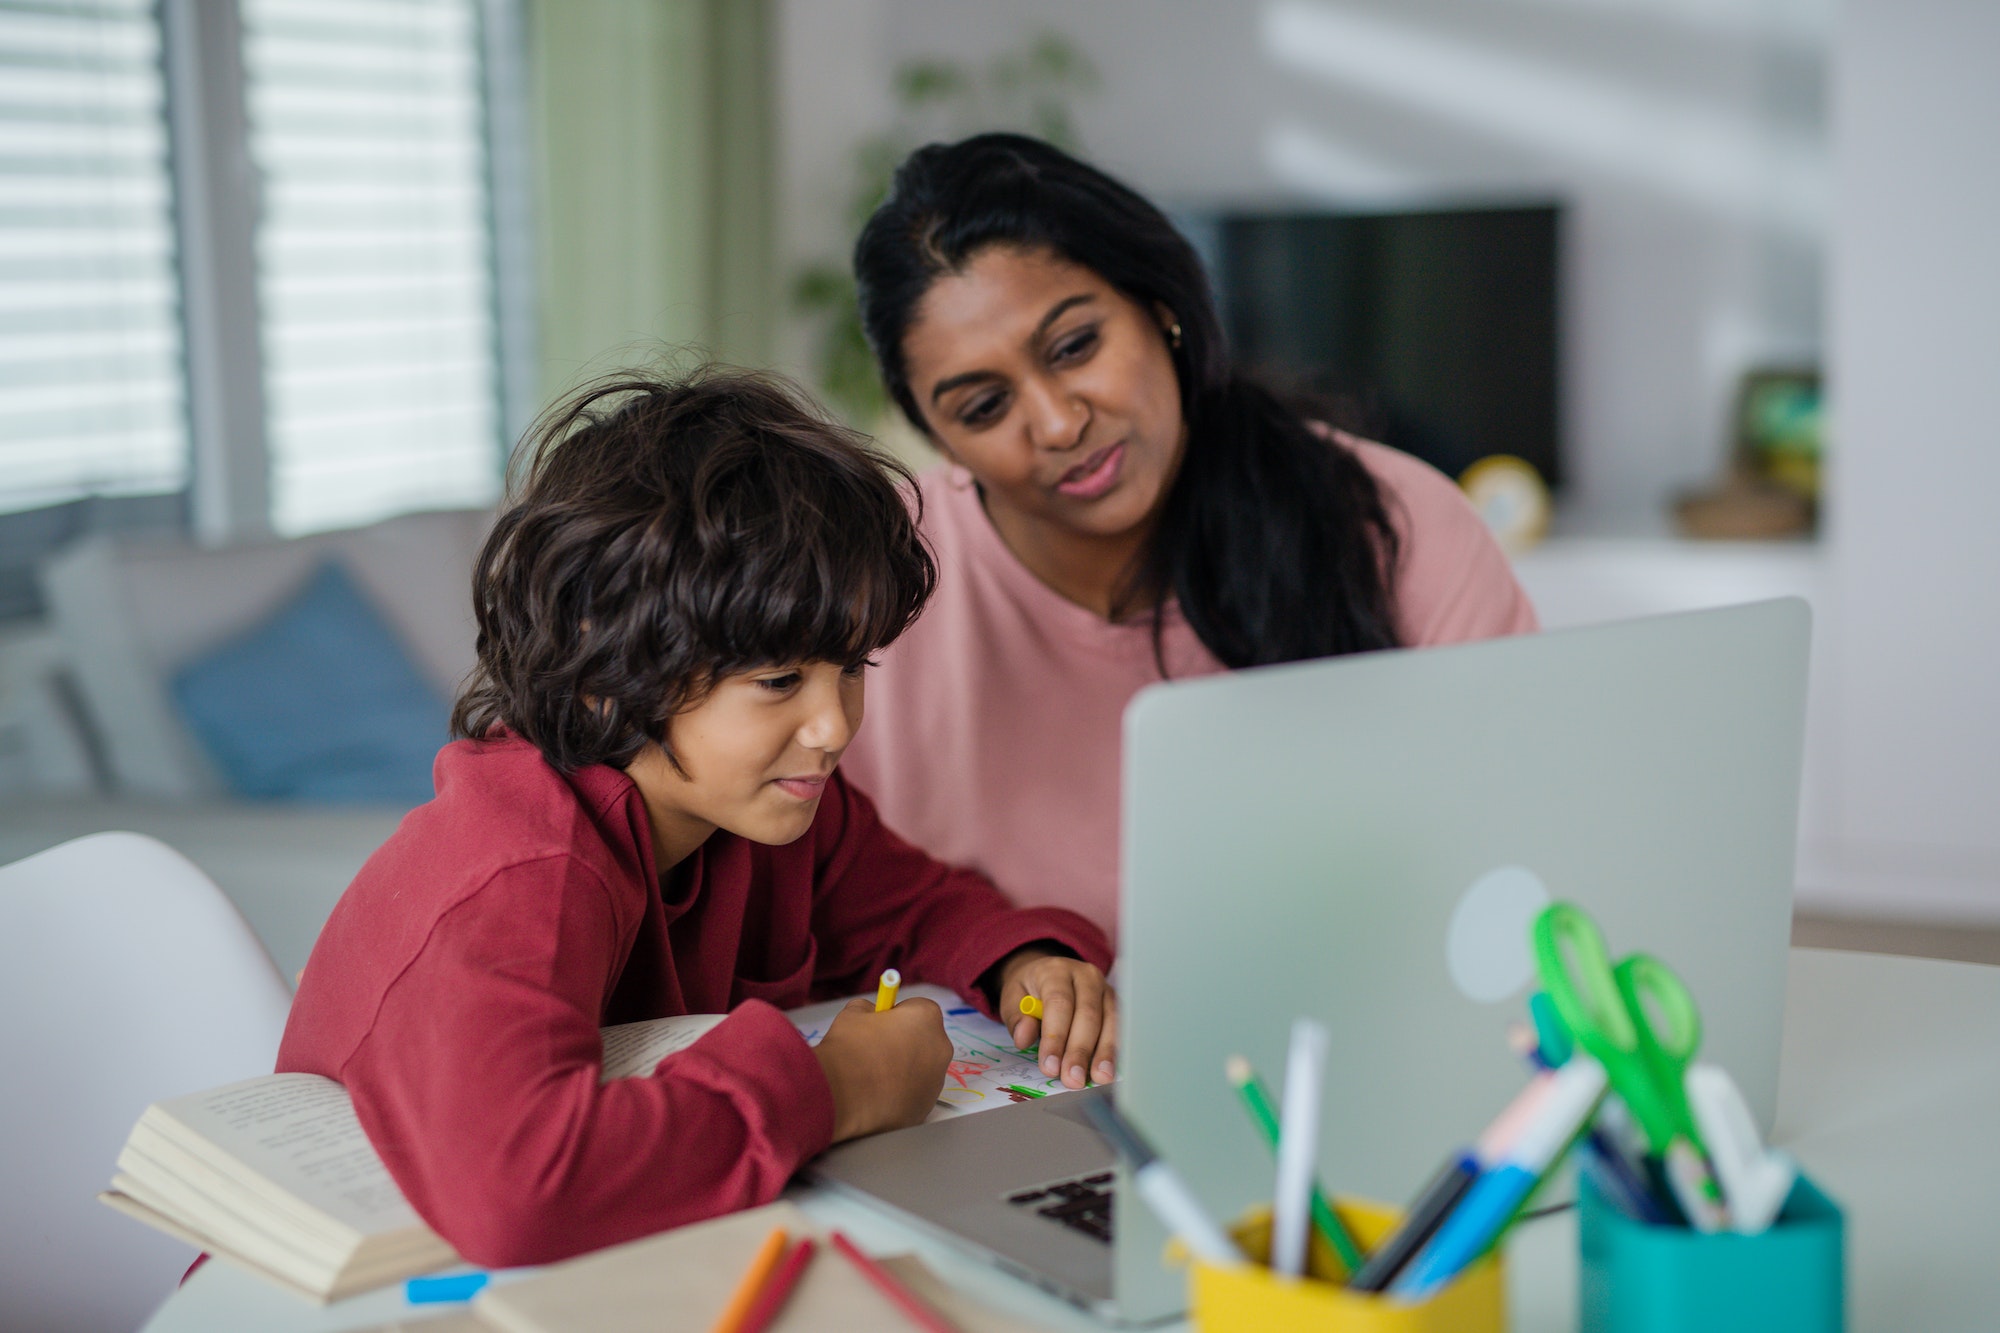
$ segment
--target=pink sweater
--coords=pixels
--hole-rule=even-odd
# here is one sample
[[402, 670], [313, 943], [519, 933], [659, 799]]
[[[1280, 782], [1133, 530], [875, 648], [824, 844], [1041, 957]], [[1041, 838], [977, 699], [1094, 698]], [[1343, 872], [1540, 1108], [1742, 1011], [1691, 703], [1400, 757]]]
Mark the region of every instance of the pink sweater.
[[[885, 653], [868, 681], [866, 722], [842, 762], [842, 771], [874, 797], [885, 823], [935, 856], [983, 872], [1018, 905], [1068, 907], [1098, 924], [1116, 941], [1121, 718], [1126, 704], [1141, 687], [1158, 680], [1149, 619], [1116, 625], [1058, 595], [1022, 566], [992, 527], [971, 484], [954, 485], [940, 469], [920, 478], [925, 530], [939, 557], [940, 587], [918, 622]], [[1425, 463], [1381, 445], [1348, 441], [1384, 487], [1403, 546], [1395, 593], [1398, 634], [1406, 645], [1422, 646], [1534, 631], [1536, 616], [1502, 553], [1455, 484]], [[1170, 606], [1164, 639], [1166, 661], [1175, 679], [1225, 670]]]

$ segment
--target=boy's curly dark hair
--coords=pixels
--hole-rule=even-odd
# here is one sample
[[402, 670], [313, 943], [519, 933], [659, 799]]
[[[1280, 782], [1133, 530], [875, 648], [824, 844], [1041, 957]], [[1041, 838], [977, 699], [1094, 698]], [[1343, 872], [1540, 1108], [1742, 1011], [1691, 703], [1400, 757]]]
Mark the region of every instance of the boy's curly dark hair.
[[665, 745], [669, 719], [699, 702], [723, 676], [750, 669], [817, 661], [855, 665], [900, 636], [936, 586], [936, 567], [912, 517], [915, 494], [908, 471], [809, 403], [790, 383], [774, 375], [708, 368], [683, 376], [617, 375], [589, 384], [542, 414], [515, 457], [507, 502], [480, 554], [473, 578], [478, 660], [452, 710], [453, 736], [484, 739], [502, 727], [531, 741], [558, 770], [629, 762], [649, 741]]

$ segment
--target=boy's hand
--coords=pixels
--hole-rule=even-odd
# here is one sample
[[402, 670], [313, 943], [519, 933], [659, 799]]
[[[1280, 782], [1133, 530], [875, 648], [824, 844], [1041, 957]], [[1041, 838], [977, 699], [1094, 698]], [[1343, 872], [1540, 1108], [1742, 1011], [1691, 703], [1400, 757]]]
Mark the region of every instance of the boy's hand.
[[[1041, 1073], [1074, 1089], [1084, 1087], [1087, 1081], [1110, 1083], [1116, 1074], [1117, 1003], [1115, 993], [1098, 967], [1076, 959], [1050, 954], [1030, 946], [1013, 954], [1002, 964], [999, 1015], [1009, 1025], [1016, 1046], [1026, 1050], [1041, 1041]], [[1039, 1020], [1021, 1014], [1020, 1000], [1031, 993], [1040, 1001], [1044, 1013]]]
[[878, 1014], [871, 998], [858, 998], [845, 1005], [814, 1050], [830, 1086], [835, 1110], [834, 1142], [922, 1123], [940, 1094], [955, 1048], [942, 1023], [942, 1014], [935, 1002], [917, 996]]

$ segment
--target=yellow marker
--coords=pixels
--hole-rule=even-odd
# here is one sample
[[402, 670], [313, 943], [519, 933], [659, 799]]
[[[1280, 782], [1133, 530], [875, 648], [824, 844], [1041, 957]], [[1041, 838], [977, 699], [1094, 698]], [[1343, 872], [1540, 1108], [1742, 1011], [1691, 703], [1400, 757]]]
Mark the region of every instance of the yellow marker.
[[1020, 1002], [1019, 1007], [1022, 1016], [1039, 1019], [1043, 1016], [1044, 1010], [1042, 1003], [1038, 998], [1032, 995], [1025, 995]]
[[881, 973], [875, 1004], [875, 1012], [882, 1012], [892, 1008], [896, 1002], [901, 979], [898, 969], [890, 968]]

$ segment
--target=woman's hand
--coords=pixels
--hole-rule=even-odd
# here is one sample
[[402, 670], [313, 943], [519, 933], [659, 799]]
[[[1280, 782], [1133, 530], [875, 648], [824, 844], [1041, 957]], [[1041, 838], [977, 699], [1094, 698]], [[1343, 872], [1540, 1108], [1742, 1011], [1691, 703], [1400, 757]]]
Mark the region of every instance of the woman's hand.
[[813, 1050], [829, 1082], [835, 1110], [834, 1142], [922, 1123], [941, 1093], [954, 1048], [935, 1002], [920, 997], [904, 1000], [885, 1012], [876, 1013], [873, 998], [861, 997], [847, 1003]]
[[[1054, 955], [1031, 946], [1009, 956], [1001, 966], [999, 1015], [1009, 1025], [1016, 1046], [1026, 1050], [1040, 1040], [1042, 1073], [1076, 1090], [1090, 1081], [1109, 1083], [1116, 1074], [1117, 1003], [1115, 993], [1098, 967], [1072, 958]], [[1021, 1014], [1020, 1001], [1028, 994], [1037, 997], [1043, 1010], [1040, 1020]]]

